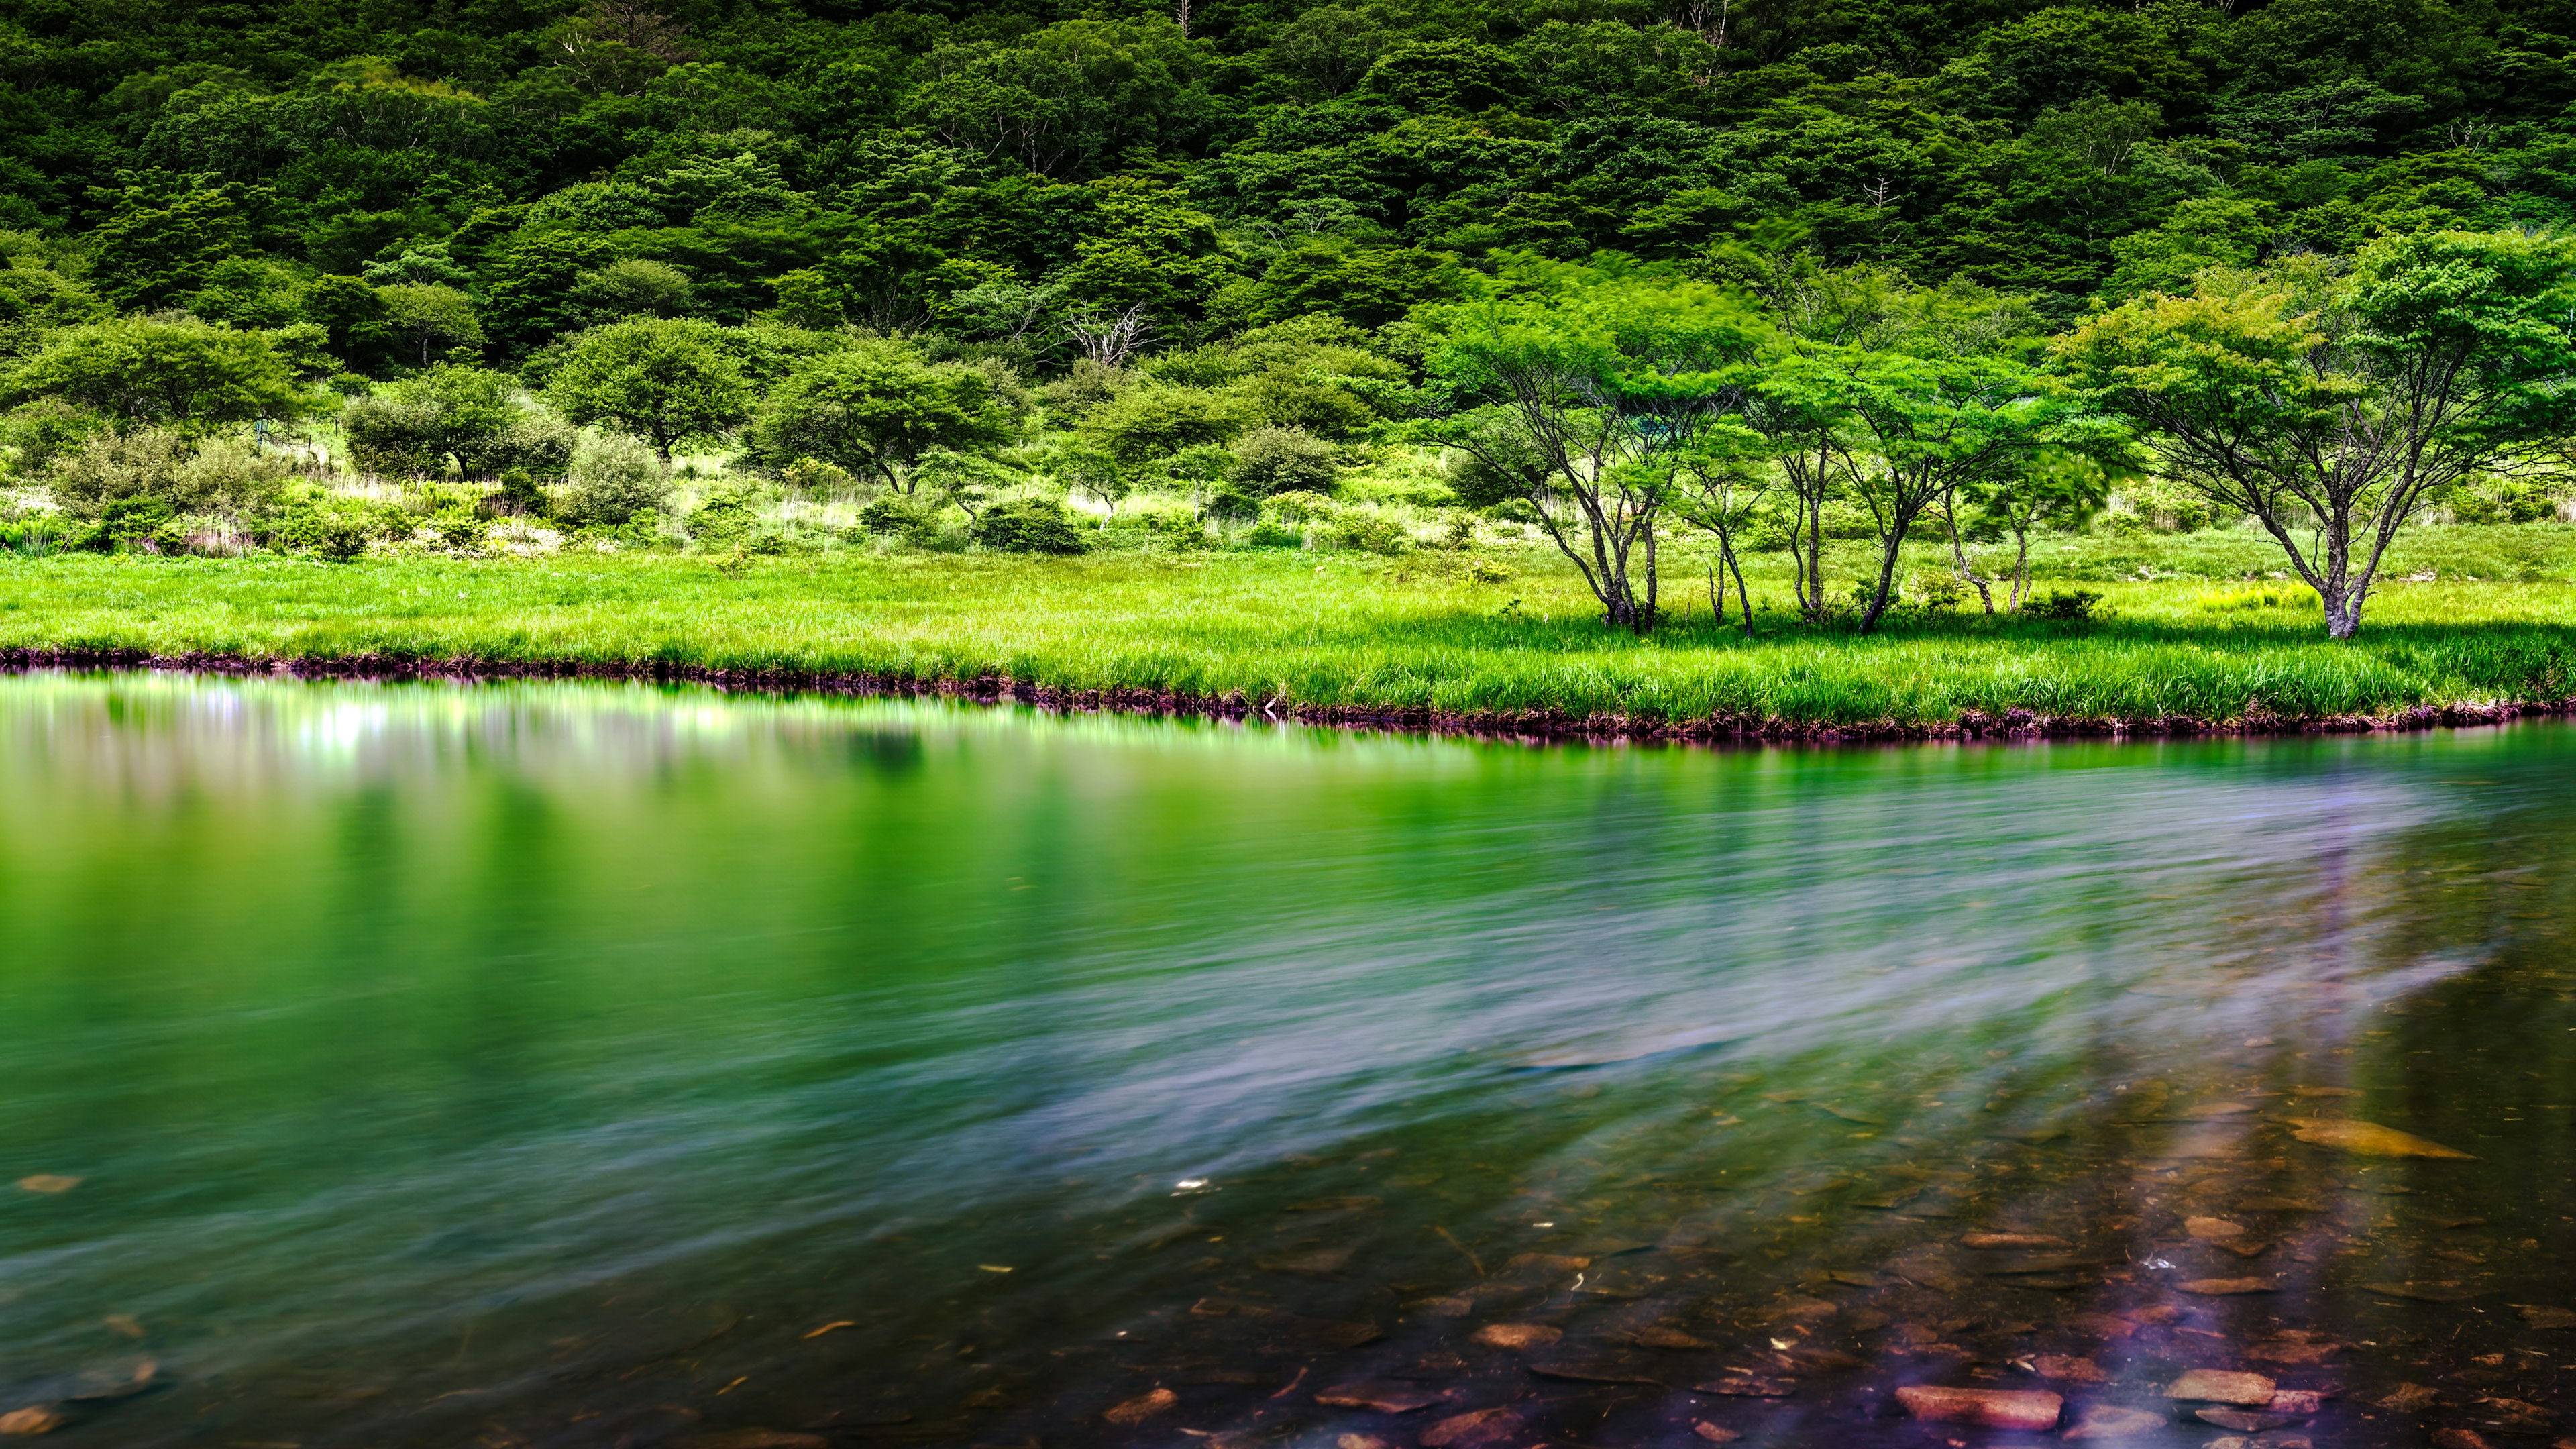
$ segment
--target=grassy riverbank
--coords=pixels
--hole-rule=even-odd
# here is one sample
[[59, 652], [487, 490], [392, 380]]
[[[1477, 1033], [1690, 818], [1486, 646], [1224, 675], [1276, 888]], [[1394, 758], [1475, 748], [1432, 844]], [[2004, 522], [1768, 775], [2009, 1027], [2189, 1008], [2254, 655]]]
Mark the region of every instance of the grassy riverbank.
[[1679, 619], [1646, 641], [1604, 632], [1574, 576], [1537, 553], [1513, 556], [1513, 577], [1476, 582], [1454, 558], [1286, 552], [1127, 553], [1070, 559], [851, 551], [731, 564], [694, 556], [569, 554], [527, 559], [398, 558], [356, 561], [69, 556], [0, 560], [0, 649], [313, 660], [351, 656], [951, 680], [1004, 677], [1060, 692], [1127, 691], [1279, 702], [1311, 713], [1608, 716], [1668, 724], [1720, 717], [1840, 725], [1937, 725], [2019, 709], [2066, 721], [2386, 716], [2413, 706], [2559, 700], [2576, 693], [2576, 529], [2428, 530], [2400, 563], [2435, 579], [2387, 584], [2355, 644], [2324, 642], [2312, 595], [2266, 578], [2262, 540], [2232, 536], [2065, 540], [2042, 563], [2043, 586], [2099, 589], [2104, 617], [2075, 623], [1987, 618], [1974, 610], [1909, 614], [1871, 639], [1788, 623], [1785, 579], [1757, 576], [1758, 638], [1711, 627], [1703, 585], [1667, 584]]

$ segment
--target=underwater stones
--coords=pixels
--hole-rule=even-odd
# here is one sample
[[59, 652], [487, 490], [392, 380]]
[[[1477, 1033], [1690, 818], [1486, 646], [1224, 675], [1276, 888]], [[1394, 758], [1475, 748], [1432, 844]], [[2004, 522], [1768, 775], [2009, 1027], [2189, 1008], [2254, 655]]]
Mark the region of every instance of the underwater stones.
[[22, 1408], [0, 1415], [0, 1435], [36, 1435], [50, 1432], [64, 1423], [64, 1416], [49, 1406], [35, 1405]]
[[2473, 1155], [2394, 1129], [2357, 1119], [2341, 1118], [2290, 1118], [2294, 1138], [2302, 1142], [2334, 1148], [2354, 1155], [2384, 1157], [2474, 1160]]
[[2277, 1284], [2271, 1279], [2256, 1277], [2210, 1278], [2185, 1281], [2177, 1285], [2179, 1291], [2197, 1296], [2232, 1296], [2276, 1292]]
[[1361, 1380], [1324, 1388], [1315, 1393], [1315, 1402], [1328, 1406], [1364, 1409], [1385, 1414], [1404, 1414], [1414, 1412], [1442, 1402], [1446, 1396], [1408, 1383], [1380, 1380]]
[[2024, 1249], [2063, 1248], [2071, 1246], [2067, 1239], [2050, 1234], [2011, 1232], [1974, 1232], [1963, 1235], [1959, 1240], [1962, 1246], [1974, 1249]]
[[2531, 1328], [2543, 1330], [2555, 1330], [2576, 1327], [2576, 1310], [2546, 1306], [2521, 1306], [2517, 1311]]
[[1104, 1412], [1102, 1416], [1109, 1423], [1122, 1427], [1133, 1427], [1176, 1406], [1179, 1402], [1177, 1394], [1170, 1389], [1158, 1387], [1148, 1393], [1120, 1402]]
[[1923, 1422], [1969, 1423], [1987, 1427], [2039, 1431], [2055, 1426], [2063, 1410], [2063, 1399], [2052, 1391], [2000, 1390], [1909, 1385], [1898, 1388], [1897, 1397], [1912, 1417]]
[[2063, 1435], [2068, 1441], [2105, 1441], [2136, 1437], [2159, 1432], [2169, 1423], [2164, 1415], [2136, 1409], [2110, 1405], [2096, 1405], [2087, 1409], [2080, 1420]]
[[2263, 1375], [2240, 1371], [2194, 1369], [2185, 1372], [2164, 1389], [2165, 1396], [2171, 1399], [2268, 1408], [2278, 1390], [2275, 1381]]
[[2100, 1384], [2108, 1381], [2108, 1375], [2091, 1358], [2059, 1355], [2037, 1355], [2028, 1361], [2031, 1371], [2043, 1379], [2079, 1384]]
[[1742, 1437], [1741, 1432], [1700, 1419], [1692, 1424], [1692, 1434], [1705, 1441], [1716, 1444], [1725, 1444], [1734, 1442]]
[[1525, 1323], [1495, 1323], [1479, 1328], [1472, 1336], [1474, 1341], [1492, 1347], [1518, 1351], [1555, 1344], [1563, 1338], [1563, 1330], [1548, 1325]]
[[2187, 1233], [2194, 1239], [2206, 1242], [2217, 1242], [2241, 1237], [2247, 1231], [2242, 1224], [2223, 1218], [2204, 1216], [2186, 1218], [2184, 1225]]
[[1525, 1421], [1518, 1412], [1508, 1407], [1495, 1407], [1461, 1414], [1435, 1422], [1423, 1431], [1419, 1442], [1429, 1449], [1483, 1449], [1506, 1442], [1521, 1430]]
[[1730, 1370], [1710, 1382], [1692, 1386], [1692, 1392], [1730, 1397], [1779, 1398], [1795, 1395], [1796, 1387], [1793, 1381], [1739, 1370]]

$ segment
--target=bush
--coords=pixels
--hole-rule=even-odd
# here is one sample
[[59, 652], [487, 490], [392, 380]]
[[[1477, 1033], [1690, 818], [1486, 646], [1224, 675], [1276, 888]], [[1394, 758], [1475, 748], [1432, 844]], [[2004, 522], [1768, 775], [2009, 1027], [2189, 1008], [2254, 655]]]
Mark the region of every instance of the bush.
[[195, 441], [167, 428], [138, 428], [126, 433], [100, 432], [54, 460], [45, 477], [54, 498], [66, 511], [93, 519], [101, 517], [109, 504], [123, 498], [150, 498], [167, 505], [171, 513], [249, 508], [274, 494], [286, 476], [285, 462], [277, 454], [255, 452], [248, 444], [227, 440]]
[[1244, 522], [1257, 518], [1260, 506], [1257, 500], [1230, 484], [1219, 484], [1207, 493], [1202, 512], [1206, 517], [1228, 522]]
[[1228, 478], [1251, 493], [1268, 494], [1292, 491], [1327, 492], [1333, 486], [1335, 471], [1331, 446], [1305, 429], [1292, 427], [1265, 427], [1252, 430], [1236, 442]]
[[1239, 537], [1238, 542], [1247, 547], [1264, 548], [1303, 548], [1304, 538], [1300, 531], [1279, 523], [1265, 521], [1258, 524]]
[[626, 435], [595, 435], [584, 436], [571, 454], [570, 469], [558, 508], [563, 519], [577, 526], [613, 526], [625, 524], [644, 511], [666, 512], [669, 488], [663, 468], [649, 446]]
[[1338, 546], [1376, 554], [1393, 555], [1405, 552], [1414, 545], [1410, 532], [1396, 516], [1363, 506], [1345, 511], [1331, 521], [1327, 535], [1332, 543]]
[[1065, 555], [1085, 553], [1086, 545], [1063, 506], [1051, 500], [1024, 498], [1002, 502], [984, 510], [973, 522], [969, 536], [984, 547], [1001, 551]]
[[254, 531], [256, 536], [269, 547], [345, 561], [363, 554], [373, 538], [407, 535], [416, 524], [414, 516], [393, 505], [331, 494], [307, 485], [276, 501]]
[[2103, 596], [2099, 591], [2077, 589], [2065, 591], [2054, 590], [2025, 600], [2021, 611], [2032, 618], [2072, 621], [2092, 618]]
[[743, 549], [758, 531], [759, 523], [755, 499], [744, 490], [727, 488], [710, 491], [685, 519], [685, 527], [693, 544], [708, 551], [731, 551]]
[[2521, 525], [2553, 519], [2557, 516], [2557, 500], [2544, 490], [2522, 481], [2509, 481], [2494, 485], [2488, 490], [2457, 489], [2446, 501], [2455, 520], [2464, 524], [2500, 524]]
[[779, 482], [788, 489], [810, 495], [828, 496], [844, 492], [854, 486], [856, 480], [851, 472], [837, 464], [807, 456], [800, 456], [777, 469]]
[[909, 542], [922, 542], [936, 536], [939, 530], [937, 510], [925, 501], [913, 495], [886, 493], [864, 505], [857, 516], [860, 526], [870, 532], [895, 536]]

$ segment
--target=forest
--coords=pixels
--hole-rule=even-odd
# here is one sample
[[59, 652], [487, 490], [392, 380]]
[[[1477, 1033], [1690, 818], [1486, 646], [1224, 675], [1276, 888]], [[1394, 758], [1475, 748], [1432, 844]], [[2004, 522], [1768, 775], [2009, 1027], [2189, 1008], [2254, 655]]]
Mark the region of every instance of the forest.
[[2085, 614], [2089, 596], [2033, 589], [2067, 539], [2234, 533], [2268, 551], [2236, 576], [2312, 589], [2330, 635], [2351, 635], [2406, 526], [2556, 524], [2576, 302], [2576, 5], [2422, 0], [1895, 5], [1846, 0], [1526, 0], [1156, 6], [516, 3], [2, 5], [0, 542], [19, 555], [707, 554], [737, 561], [820, 553], [1446, 549], [1464, 579], [1559, 573], [1606, 625], [1642, 635], [1673, 616], [1671, 575], [1705, 588], [1705, 618], [1873, 629], [1908, 609]]

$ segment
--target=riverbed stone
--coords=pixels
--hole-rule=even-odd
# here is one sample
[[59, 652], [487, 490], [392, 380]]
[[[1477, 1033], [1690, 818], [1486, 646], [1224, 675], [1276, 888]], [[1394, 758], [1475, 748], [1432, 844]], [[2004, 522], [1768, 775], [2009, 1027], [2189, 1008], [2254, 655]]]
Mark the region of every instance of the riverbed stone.
[[1508, 1322], [1485, 1325], [1472, 1335], [1475, 1341], [1488, 1346], [1518, 1351], [1555, 1344], [1563, 1338], [1563, 1331], [1552, 1326], [1532, 1323]]
[[1897, 1398], [1917, 1421], [1967, 1423], [2003, 1429], [2040, 1430], [2054, 1427], [2063, 1412], [2063, 1399], [2053, 1392], [1908, 1385], [1897, 1389]]
[[1525, 1421], [1517, 1411], [1508, 1407], [1495, 1407], [1464, 1413], [1438, 1421], [1424, 1429], [1419, 1442], [1430, 1449], [1482, 1449], [1507, 1442], [1521, 1431]]
[[2350, 1118], [2291, 1118], [2294, 1139], [2362, 1156], [2473, 1160], [2473, 1155], [2383, 1125]]
[[2105, 1441], [2136, 1437], [2162, 1432], [2169, 1422], [2165, 1415], [2116, 1405], [2095, 1405], [2085, 1410], [2081, 1419], [2062, 1436], [2069, 1441]]
[[2194, 1369], [2182, 1374], [2165, 1388], [2164, 1393], [2169, 1399], [2258, 1407], [2268, 1406], [2277, 1391], [2276, 1382], [2263, 1375], [2241, 1371]]
[[1159, 1387], [1147, 1393], [1121, 1402], [1104, 1412], [1103, 1418], [1111, 1424], [1123, 1427], [1133, 1427], [1178, 1405], [1178, 1395], [1170, 1389]]

